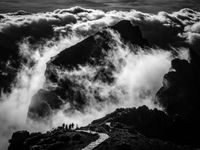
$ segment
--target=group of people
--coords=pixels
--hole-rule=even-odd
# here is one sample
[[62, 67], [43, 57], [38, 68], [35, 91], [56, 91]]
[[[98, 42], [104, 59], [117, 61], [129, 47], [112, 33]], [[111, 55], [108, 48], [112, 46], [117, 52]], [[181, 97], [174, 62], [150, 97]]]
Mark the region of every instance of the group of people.
[[69, 125], [64, 123], [63, 123], [62, 127], [65, 128], [66, 131], [73, 130], [77, 129], [78, 128], [78, 124], [76, 124], [76, 128], [74, 123], [70, 123]]

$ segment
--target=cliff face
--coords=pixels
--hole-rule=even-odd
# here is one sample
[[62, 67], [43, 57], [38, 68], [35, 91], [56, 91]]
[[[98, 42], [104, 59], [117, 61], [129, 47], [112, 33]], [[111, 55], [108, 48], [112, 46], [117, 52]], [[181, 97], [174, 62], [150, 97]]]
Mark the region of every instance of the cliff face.
[[172, 60], [171, 64], [171, 68], [169, 72], [165, 75], [163, 81], [163, 85], [157, 93], [157, 102], [163, 107], [170, 117], [172, 117], [177, 130], [176, 130], [180, 137], [182, 143], [188, 142], [190, 144], [195, 145], [199, 147], [199, 143], [198, 136], [200, 133], [199, 125], [200, 127], [200, 121], [199, 117], [197, 117], [200, 112], [199, 90], [200, 88], [200, 79], [199, 77], [200, 73], [199, 69], [200, 65], [200, 56], [197, 51], [191, 47], [190, 50], [190, 62], [184, 60], [176, 59]]
[[187, 142], [190, 144], [198, 145], [199, 147], [199, 142], [198, 138], [197, 138], [200, 132], [199, 126], [200, 124], [200, 120], [198, 116], [196, 115], [200, 113], [200, 107], [199, 94], [200, 84], [199, 75], [199, 70], [196, 63], [192, 59], [190, 63], [184, 60], [174, 59], [172, 62], [172, 70], [174, 71], [171, 71], [164, 76], [164, 83], [162, 88], [158, 91], [157, 96], [157, 101], [174, 120], [177, 130], [176, 130], [180, 137], [180, 139], [183, 139], [183, 143]]
[[[83, 107], [87, 104], [87, 100], [84, 93], [82, 91], [82, 87], [78, 84], [75, 83], [70, 79], [66, 77], [65, 79], [58, 79], [60, 75], [56, 71], [57, 68], [64, 70], [73, 70], [74, 68], [78, 69], [79, 65], [89, 64], [93, 66], [101, 66], [97, 74], [90, 80], [99, 80], [102, 82], [111, 83], [115, 80], [112, 76], [112, 72], [116, 68], [111, 64], [107, 64], [103, 61], [106, 56], [106, 52], [110, 51], [112, 49], [112, 45], [109, 43], [113, 43], [114, 39], [110, 36], [109, 30], [111, 29], [119, 34], [125, 43], [131, 43], [134, 45], [138, 45], [143, 47], [148, 45], [148, 42], [142, 36], [142, 34], [138, 26], [133, 26], [130, 21], [124, 20], [111, 27], [108, 27], [103, 30], [98, 32], [92, 36], [89, 37], [77, 44], [71, 47], [64, 50], [48, 62], [47, 67], [45, 74], [47, 83], [49, 82], [54, 83], [58, 86], [55, 88], [50, 88], [42, 89], [33, 97], [32, 102], [30, 106], [29, 113], [29, 117], [33, 119], [42, 117], [40, 118], [48, 117], [52, 112], [52, 110], [58, 109], [67, 102], [70, 102], [73, 108], [81, 111]], [[108, 67], [104, 67], [106, 64]]]

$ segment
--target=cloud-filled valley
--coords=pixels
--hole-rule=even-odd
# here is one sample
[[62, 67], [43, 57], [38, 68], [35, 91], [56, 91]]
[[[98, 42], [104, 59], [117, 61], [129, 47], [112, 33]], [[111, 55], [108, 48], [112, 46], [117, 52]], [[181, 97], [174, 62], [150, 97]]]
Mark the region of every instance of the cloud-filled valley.
[[[189, 9], [182, 9], [172, 13], [168, 13], [163, 11], [153, 14], [135, 10], [125, 11], [114, 10], [110, 11], [105, 11], [98, 9], [88, 9], [80, 7], [73, 7], [68, 9], [57, 9], [53, 11], [35, 13], [31, 13], [24, 11], [20, 11], [13, 13], [0, 13], [0, 41], [0, 49], [3, 55], [0, 56], [1, 61], [0, 74], [0, 81], [5, 84], [0, 85], [1, 92], [0, 105], [0, 124], [1, 128], [0, 135], [0, 149], [4, 149], [7, 145], [7, 141], [13, 132], [17, 130], [45, 131], [53, 127], [56, 127], [64, 122], [68, 123], [73, 122], [82, 125], [86, 125], [92, 121], [112, 112], [117, 108], [124, 107], [136, 107], [145, 105], [151, 108], [157, 108], [163, 111], [163, 107], [154, 102], [156, 93], [163, 84], [163, 76], [170, 70], [172, 59], [177, 58], [184, 59], [190, 61], [189, 49], [192, 48], [199, 57], [200, 27], [200, 12]], [[59, 60], [59, 54], [67, 53], [70, 48], [81, 42], [90, 43], [90, 39], [95, 42], [93, 44], [95, 48], [101, 49], [100, 57], [95, 56], [98, 60], [83, 59], [84, 63], [78, 60], [83, 56], [70, 55], [71, 59], [79, 62], [71, 68], [65, 66]], [[122, 20], [129, 20], [133, 26], [139, 26], [144, 43], [148, 40], [148, 44], [140, 47], [124, 40], [123, 31], [111, 27], [120, 22]], [[50, 101], [44, 99], [48, 97], [53, 100], [59, 101], [60, 105], [53, 107]], [[101, 4], [110, 5], [109, 9], [118, 7], [113, 5], [115, 1], [107, 2]], [[42, 113], [40, 117], [38, 114], [31, 114], [31, 109]], [[92, 5], [96, 6], [98, 2], [92, 0]], [[134, 0], [133, 5], [138, 2]], [[124, 2], [116, 1], [120, 4]], [[39, 110], [40, 108], [48, 111]], [[149, 3], [144, 0], [143, 3]], [[137, 36], [141, 36], [139, 32]]]

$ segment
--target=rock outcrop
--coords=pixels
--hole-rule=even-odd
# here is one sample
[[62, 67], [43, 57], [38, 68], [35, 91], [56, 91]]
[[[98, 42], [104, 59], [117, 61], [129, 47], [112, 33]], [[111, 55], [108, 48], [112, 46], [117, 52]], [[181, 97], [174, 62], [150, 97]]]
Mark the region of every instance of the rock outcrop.
[[[87, 104], [87, 100], [85, 97], [85, 93], [80, 89], [82, 89], [81, 85], [75, 83], [69, 78], [59, 79], [58, 80], [59, 76], [55, 70], [56, 69], [72, 70], [72, 69], [76, 68], [77, 70], [79, 65], [89, 64], [93, 66], [99, 65], [104, 67], [107, 62], [102, 61], [106, 55], [105, 53], [112, 49], [112, 45], [109, 43], [113, 43], [114, 41], [110, 34], [108, 29], [111, 29], [119, 34], [124, 42], [126, 43], [128, 42], [134, 44], [132, 45], [147, 46], [148, 42], [142, 36], [142, 34], [138, 26], [133, 26], [130, 21], [124, 20], [111, 27], [108, 27], [103, 30], [98, 32], [92, 36], [89, 37], [77, 44], [73, 46], [62, 51], [49, 62], [48, 61], [47, 68], [45, 73], [46, 81], [57, 85], [57, 87], [48, 87], [44, 90], [42, 89], [33, 97], [32, 102], [30, 106], [29, 113], [29, 117], [33, 119], [38, 117], [38, 116], [42, 118], [51, 114], [52, 110], [58, 109], [62, 105], [69, 101], [73, 108], [81, 111], [83, 107]], [[112, 76], [112, 71], [116, 68], [112, 64], [106, 65], [110, 67], [99, 69], [99, 70], [92, 80], [99, 80], [107, 83], [111, 83], [115, 80]]]
[[[68, 69], [76, 67], [78, 65], [88, 63], [93, 64], [97, 64], [99, 60], [103, 57], [103, 51], [109, 51], [112, 47], [108, 44], [112, 42], [112, 37], [111, 37], [105, 27], [105, 29], [103, 30], [98, 32], [92, 36], [89, 37], [77, 44], [71, 47], [64, 50], [49, 62], [47, 69], [47, 70], [51, 68], [51, 66], [56, 66], [68, 68]], [[107, 28], [113, 29], [114, 31], [118, 32], [124, 41], [124, 42], [128, 42], [133, 44], [134, 45], [145, 46], [149, 45], [148, 44], [147, 40], [142, 37], [142, 34], [138, 26], [133, 26], [130, 21], [124, 20], [113, 26]]]
[[35, 133], [30, 133], [26, 131], [20, 131], [13, 133], [12, 137], [9, 141], [10, 145], [9, 144], [8, 150], [56, 150], [60, 150], [69, 149], [74, 150], [83, 148], [93, 141], [94, 141], [99, 138], [97, 134], [91, 134], [83, 132], [73, 131], [75, 130], [68, 130], [63, 126], [52, 130], [45, 133], [39, 133], [41, 132]]
[[[131, 133], [136, 131], [149, 138], [154, 139], [154, 138], [159, 139], [165, 141], [169, 141], [175, 143], [179, 145], [190, 145], [194, 146], [199, 147], [198, 143], [198, 139], [192, 128], [189, 123], [185, 119], [178, 116], [174, 117], [172, 117], [163, 112], [156, 109], [152, 110], [149, 109], [145, 106], [141, 106], [143, 107], [136, 108], [122, 109], [118, 109], [114, 112], [100, 119], [93, 121], [90, 126], [93, 129], [100, 126], [105, 125], [108, 123], [112, 126], [115, 126], [117, 122], [118, 123], [124, 125], [128, 128]], [[193, 127], [195, 126], [193, 121], [192, 123]]]
[[177, 134], [179, 133], [180, 138], [183, 143], [189, 143], [193, 145], [200, 146], [198, 137], [200, 133], [200, 129], [199, 128], [200, 124], [200, 120], [197, 114], [199, 114], [200, 112], [199, 89], [200, 91], [200, 77], [199, 79], [200, 73], [199, 69], [200, 67], [199, 62], [200, 58], [198, 54], [194, 50], [190, 49], [191, 58], [189, 62], [185, 60], [176, 59], [172, 60], [171, 67], [170, 71], [164, 76], [163, 85], [157, 93], [157, 102], [163, 107], [170, 117], [172, 117], [175, 122], [176, 130]]

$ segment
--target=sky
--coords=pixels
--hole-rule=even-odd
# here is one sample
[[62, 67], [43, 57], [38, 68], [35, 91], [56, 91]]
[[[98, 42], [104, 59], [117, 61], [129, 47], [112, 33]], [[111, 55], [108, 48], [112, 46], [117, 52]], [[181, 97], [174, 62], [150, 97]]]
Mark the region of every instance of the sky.
[[200, 1], [198, 0], [0, 0], [0, 13], [15, 12], [21, 10], [22, 10], [30, 12], [42, 12], [51, 11], [57, 9], [62, 9], [71, 7], [75, 6], [79, 6], [87, 8], [100, 9], [107, 11], [112, 10], [127, 10], [134, 9], [145, 12], [152, 13], [156, 13], [160, 11], [164, 11], [169, 12], [177, 11], [183, 8], [190, 8], [194, 10], [200, 11]]

